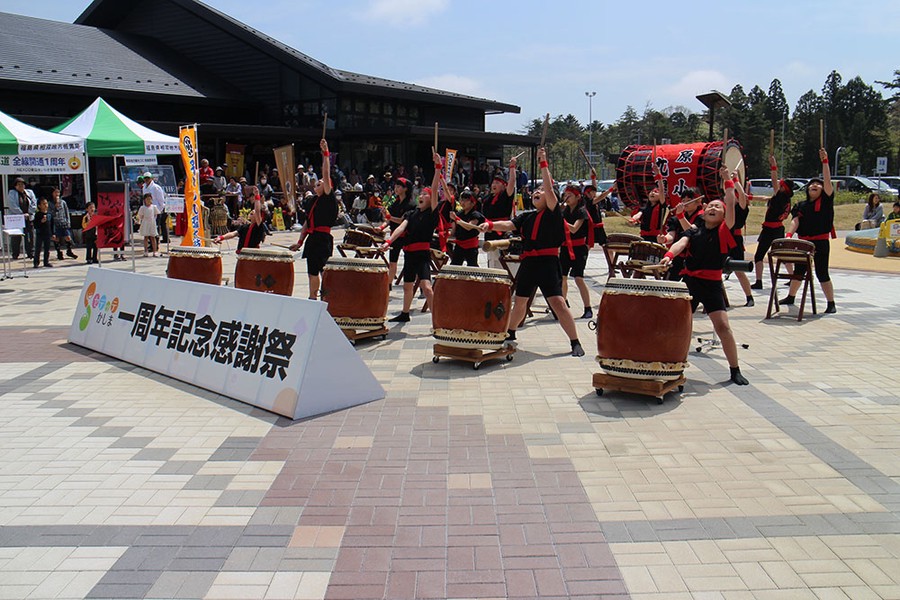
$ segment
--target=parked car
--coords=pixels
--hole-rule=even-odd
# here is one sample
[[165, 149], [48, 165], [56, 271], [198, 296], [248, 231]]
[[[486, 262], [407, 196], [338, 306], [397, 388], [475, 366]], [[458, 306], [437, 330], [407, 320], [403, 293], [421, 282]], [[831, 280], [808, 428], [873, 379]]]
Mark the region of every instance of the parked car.
[[900, 177], [892, 176], [887, 177], [881, 177], [880, 180], [883, 183], [896, 190], [900, 190]]
[[855, 194], [864, 195], [874, 192], [884, 195], [897, 196], [899, 192], [895, 189], [890, 187], [885, 184], [880, 186], [879, 182], [866, 177], [858, 176], [833, 176], [832, 181], [838, 184], [838, 190], [847, 191]]
[[[754, 196], [772, 196], [774, 192], [771, 181], [770, 179], [750, 179], [750, 193]], [[787, 178], [793, 183], [793, 188], [794, 192], [802, 190], [807, 180]]]

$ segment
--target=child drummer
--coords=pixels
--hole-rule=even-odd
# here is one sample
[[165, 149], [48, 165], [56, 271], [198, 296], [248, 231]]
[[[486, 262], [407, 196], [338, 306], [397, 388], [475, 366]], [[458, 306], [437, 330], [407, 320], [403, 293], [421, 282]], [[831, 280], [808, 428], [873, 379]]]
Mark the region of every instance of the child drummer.
[[686, 252], [684, 278], [692, 298], [691, 302], [693, 311], [702, 303], [719, 337], [730, 368], [730, 380], [738, 385], [748, 385], [748, 381], [740, 372], [736, 342], [727, 316], [722, 278], [722, 268], [731, 248], [735, 245], [731, 232], [734, 225], [735, 205], [735, 185], [724, 166], [721, 174], [725, 189], [725, 201], [713, 200], [707, 204], [702, 218], [674, 243], [660, 263], [664, 266], [670, 264], [674, 258]]
[[433, 292], [431, 282], [431, 242], [439, 220], [437, 209], [438, 203], [438, 186], [441, 178], [442, 158], [434, 151], [435, 173], [431, 188], [423, 188], [417, 200], [417, 207], [407, 212], [399, 225], [386, 240], [381, 250], [385, 251], [394, 243], [402, 237], [404, 256], [403, 277], [404, 281], [403, 308], [400, 314], [390, 319], [391, 322], [410, 322], [410, 311], [414, 295], [416, 280], [424, 295], [428, 306], [433, 306]]
[[307, 220], [302, 229], [298, 242], [289, 248], [294, 252], [308, 239], [302, 256], [307, 260], [307, 270], [309, 281], [309, 299], [316, 300], [319, 295], [322, 270], [333, 252], [333, 239], [330, 231], [337, 219], [339, 211], [330, 176], [331, 169], [329, 149], [326, 140], [322, 138], [320, 145], [322, 156], [322, 176], [315, 182], [313, 201], [308, 211]]
[[451, 259], [451, 265], [461, 265], [465, 262], [466, 266], [477, 267], [478, 263], [480, 225], [485, 222], [485, 217], [476, 210], [476, 199], [470, 191], [463, 191], [460, 197], [462, 212], [458, 214], [454, 212], [449, 213], [453, 224], [453, 234], [456, 240]]
[[564, 240], [564, 221], [558, 199], [553, 189], [553, 182], [544, 148], [540, 148], [537, 154], [543, 180], [542, 188], [535, 191], [532, 197], [533, 205], [538, 210], [521, 212], [512, 219], [493, 222], [488, 220], [480, 226], [483, 232], [501, 232], [520, 231], [524, 248], [516, 282], [515, 301], [511, 315], [508, 342], [516, 341], [516, 329], [525, 317], [529, 300], [538, 287], [558, 319], [571, 344], [571, 355], [577, 357], [584, 356], [584, 351], [578, 339], [575, 322], [562, 294], [562, 280], [559, 259], [559, 250]]
[[236, 253], [239, 254], [243, 248], [249, 248], [254, 249], [258, 248], [266, 236], [266, 229], [264, 223], [265, 216], [263, 204], [261, 199], [258, 195], [254, 202], [254, 207], [250, 215], [250, 220], [239, 227], [238, 229], [216, 237], [212, 241], [218, 245], [223, 241], [228, 239], [237, 238], [238, 242]]

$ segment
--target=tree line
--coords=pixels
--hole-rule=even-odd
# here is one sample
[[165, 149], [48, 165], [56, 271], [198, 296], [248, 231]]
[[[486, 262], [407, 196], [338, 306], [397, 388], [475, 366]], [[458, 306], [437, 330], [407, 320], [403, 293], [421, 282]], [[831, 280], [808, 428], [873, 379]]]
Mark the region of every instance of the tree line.
[[[825, 145], [834, 164], [836, 152], [840, 149], [838, 163], [831, 166], [839, 172], [872, 176], [878, 156], [888, 156], [888, 174], [900, 173], [900, 68], [894, 72], [892, 81], [876, 81], [875, 84], [892, 95], [885, 98], [881, 91], [856, 76], [845, 83], [839, 72], [833, 71], [828, 75], [820, 92], [809, 90], [800, 97], [791, 111], [779, 79], [773, 79], [767, 90], [755, 84], [747, 93], [741, 85], [736, 85], [728, 96], [732, 106], [716, 111], [713, 132], [714, 139], [721, 139], [725, 129], [743, 145], [748, 178], [769, 178], [768, 159], [770, 130], [775, 132], [775, 153], [784, 174], [807, 178], [820, 172], [818, 154], [821, 119], [824, 123]], [[588, 170], [579, 148], [587, 152], [590, 144], [593, 151], [592, 161], [601, 177], [613, 178], [615, 162], [623, 148], [632, 144], [688, 143], [708, 140], [708, 111], [695, 112], [681, 105], [657, 110], [647, 104], [641, 115], [630, 104], [616, 122], [607, 125], [597, 120], [585, 126], [572, 114], [556, 116], [549, 121], [546, 138], [549, 157], [558, 178], [573, 179], [587, 177]], [[532, 119], [522, 131], [530, 136], [541, 137], [544, 119]], [[509, 148], [507, 154], [518, 153], [519, 149]]]

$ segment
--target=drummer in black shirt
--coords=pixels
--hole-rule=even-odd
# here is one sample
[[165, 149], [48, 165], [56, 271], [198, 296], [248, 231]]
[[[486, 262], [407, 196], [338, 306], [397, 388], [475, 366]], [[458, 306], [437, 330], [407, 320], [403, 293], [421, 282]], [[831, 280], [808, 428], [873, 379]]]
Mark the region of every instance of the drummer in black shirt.
[[603, 212], [600, 204], [611, 194], [616, 190], [615, 184], [606, 190], [598, 194], [596, 171], [591, 167], [591, 183], [585, 186], [583, 191], [585, 199], [586, 206], [591, 223], [594, 229], [594, 243], [599, 246], [605, 246], [607, 241], [607, 236], [603, 219]]
[[[415, 208], [412, 201], [412, 183], [404, 177], [400, 177], [394, 183], [393, 188], [394, 200], [388, 207], [382, 209], [385, 220], [384, 224], [380, 227], [382, 231], [389, 227], [392, 234], [398, 229], [403, 220], [404, 215]], [[397, 267], [404, 240], [398, 240], [391, 247], [388, 254], [389, 266], [389, 285], [392, 285], [397, 275]]]
[[[743, 231], [750, 211], [749, 197], [745, 191], [741, 186], [738, 178], [734, 176], [733, 181], [735, 185], [736, 196], [734, 224], [731, 230], [735, 243], [735, 247], [731, 249], [729, 255], [732, 259], [741, 261], [745, 260], [745, 252]], [[755, 305], [750, 282], [746, 273], [741, 271], [735, 271], [734, 275], [738, 280], [745, 295], [745, 307], [751, 307]]]
[[310, 206], [307, 219], [302, 229], [298, 242], [289, 248], [295, 251], [305, 244], [303, 256], [307, 261], [307, 269], [309, 281], [309, 299], [316, 300], [319, 295], [321, 279], [320, 275], [333, 251], [333, 239], [331, 232], [338, 215], [338, 207], [331, 180], [330, 155], [326, 140], [322, 139], [319, 144], [323, 158], [322, 169], [322, 177], [315, 182], [314, 197]]
[[652, 168], [657, 185], [649, 191], [647, 199], [640, 211], [631, 217], [630, 223], [640, 225], [640, 235], [643, 240], [656, 243], [658, 237], [662, 232], [662, 228], [665, 222], [666, 209], [665, 194], [663, 187], [663, 178], [655, 161]]
[[266, 229], [264, 224], [265, 214], [265, 209], [261, 199], [257, 198], [254, 202], [254, 208], [250, 215], [250, 220], [244, 224], [240, 225], [238, 229], [216, 237], [212, 241], [218, 245], [223, 241], [228, 239], [237, 238], [238, 242], [236, 253], [240, 254], [243, 248], [257, 249], [266, 237]]
[[410, 312], [415, 290], [415, 283], [418, 278], [420, 288], [424, 295], [428, 306], [433, 306], [433, 292], [431, 282], [431, 242], [438, 223], [437, 200], [438, 192], [437, 188], [440, 182], [441, 157], [434, 151], [435, 171], [432, 188], [423, 188], [417, 200], [417, 207], [407, 212], [399, 225], [386, 240], [381, 250], [386, 250], [398, 240], [403, 239], [404, 260], [403, 275], [404, 282], [403, 307], [402, 312], [389, 320], [393, 322], [410, 322]]
[[451, 259], [451, 265], [460, 265], [464, 263], [468, 266], [478, 267], [479, 236], [480, 232], [479, 226], [485, 222], [485, 217], [475, 208], [475, 198], [471, 192], [464, 190], [460, 196], [462, 212], [458, 214], [454, 212], [449, 213], [453, 223], [455, 243]]
[[[834, 229], [834, 193], [826, 149], [822, 148], [819, 152], [822, 165], [823, 177], [810, 179], [806, 191], [806, 200], [795, 206], [792, 211], [793, 218], [787, 230], [787, 237], [791, 237], [796, 232], [799, 239], [812, 242], [815, 247], [814, 267], [816, 275], [827, 301], [826, 314], [836, 313], [833, 283], [829, 273], [830, 240], [836, 236]], [[798, 264], [795, 268], [795, 278], [790, 282], [789, 295], [783, 300], [778, 300], [779, 304], [789, 305], [794, 303], [795, 296], [806, 273], [806, 265]]]
[[702, 303], [719, 337], [730, 368], [730, 380], [739, 385], [745, 385], [749, 383], [740, 372], [736, 342], [728, 320], [722, 281], [722, 268], [730, 250], [735, 245], [730, 231], [734, 225], [735, 185], [724, 167], [721, 176], [725, 186], [725, 201], [713, 200], [706, 205], [702, 221], [691, 227], [668, 251], [660, 263], [667, 266], [676, 257], [685, 253], [684, 280], [691, 294], [691, 303], [693, 311]]
[[[763, 261], [773, 241], [784, 237], [785, 233], [784, 220], [791, 214], [791, 201], [793, 194], [792, 181], [783, 179], [778, 181], [777, 176], [778, 169], [775, 157], [771, 155], [770, 160], [770, 168], [774, 195], [767, 200], [766, 212], [757, 241], [757, 248], [754, 256], [756, 277], [755, 283], [750, 288], [763, 290], [762, 276], [763, 272]], [[789, 262], [788, 269], [792, 272], [793, 266]]]
[[535, 210], [519, 213], [514, 219], [494, 222], [488, 220], [480, 226], [484, 232], [506, 232], [518, 230], [522, 236], [523, 244], [522, 260], [516, 280], [515, 301], [511, 316], [508, 342], [516, 341], [516, 328], [524, 319], [530, 297], [539, 288], [569, 339], [571, 344], [571, 356], [584, 356], [584, 351], [578, 339], [575, 322], [562, 296], [562, 280], [558, 255], [565, 236], [563, 215], [555, 191], [544, 148], [540, 148], [537, 155], [543, 180], [542, 187], [534, 192], [532, 199]]
[[[694, 186], [684, 189], [681, 196], [682, 201], [673, 208], [673, 212], [667, 220], [666, 233], [658, 236], [657, 242], [669, 247], [680, 239], [703, 215], [702, 202], [703, 197]], [[682, 281], [682, 271], [684, 267], [684, 258], [680, 256], [673, 259], [667, 275], [667, 280]]]
[[[516, 158], [512, 158], [509, 164], [509, 172], [511, 176], [507, 177], [498, 171], [491, 182], [490, 193], [484, 200], [481, 211], [485, 218], [492, 221], [508, 221], [512, 217], [516, 187], [515, 175], [517, 164]], [[499, 250], [487, 251], [487, 264], [488, 268], [502, 269]], [[488, 231], [485, 235], [485, 241], [502, 239], [503, 235], [496, 231]]]
[[593, 227], [587, 209], [582, 200], [581, 188], [574, 184], [568, 184], [565, 189], [563, 195], [563, 212], [565, 241], [559, 252], [559, 258], [562, 274], [562, 294], [568, 306], [568, 277], [571, 272], [579, 291], [584, 307], [582, 319], [589, 319], [593, 317], [588, 286], [583, 279], [590, 246], [593, 244]]

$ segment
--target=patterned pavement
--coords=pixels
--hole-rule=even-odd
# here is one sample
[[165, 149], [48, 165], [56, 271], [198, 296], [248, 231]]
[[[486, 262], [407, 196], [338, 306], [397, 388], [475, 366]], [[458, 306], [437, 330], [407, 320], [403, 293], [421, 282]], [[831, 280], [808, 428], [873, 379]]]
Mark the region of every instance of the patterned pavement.
[[[659, 406], [651, 399], [609, 392], [598, 398], [592, 387], [594, 335], [581, 320], [578, 332], [590, 356], [569, 358], [568, 342], [541, 302], [519, 335], [520, 349], [512, 362], [485, 363], [477, 373], [466, 362], [431, 362], [430, 314], [414, 313], [412, 322], [393, 329], [386, 341], [361, 341], [356, 348], [388, 392], [385, 400], [296, 423], [65, 342], [87, 267], [67, 261], [0, 285], [0, 598], [354, 598], [637, 598], [900, 598], [900, 401], [894, 374], [900, 318], [900, 280], [895, 275], [835, 272], [839, 314], [763, 320], [768, 290], [757, 292], [757, 306], [730, 311], [750, 387], [727, 386], [727, 368], [720, 348], [692, 354], [686, 389]], [[601, 257], [594, 252], [587, 268], [596, 305], [607, 273]], [[139, 258], [138, 272], [164, 275], [165, 259]], [[298, 263], [295, 296], [307, 296], [303, 265]], [[710, 322], [698, 314], [694, 334], [710, 336]], [[735, 282], [727, 283], [734, 304], [741, 295]], [[393, 290], [391, 313], [399, 306], [400, 290]], [[573, 312], [582, 308], [572, 285]], [[233, 255], [226, 255], [225, 272], [233, 270]]]

